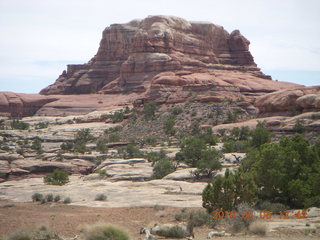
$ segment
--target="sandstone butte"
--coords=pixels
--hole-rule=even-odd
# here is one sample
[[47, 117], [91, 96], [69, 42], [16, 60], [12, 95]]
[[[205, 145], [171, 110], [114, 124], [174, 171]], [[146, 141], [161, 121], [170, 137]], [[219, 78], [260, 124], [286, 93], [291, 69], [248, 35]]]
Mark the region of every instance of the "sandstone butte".
[[79, 114], [106, 108], [112, 108], [119, 105], [134, 104], [139, 105], [146, 101], [155, 101], [159, 103], [167, 104], [184, 102], [191, 98], [195, 101], [204, 102], [219, 102], [224, 98], [243, 99], [249, 103], [257, 102], [256, 106], [262, 113], [285, 110], [291, 104], [304, 105], [296, 103], [297, 99], [307, 94], [320, 95], [320, 89], [315, 87], [305, 90], [305, 86], [285, 82], [273, 81], [270, 76], [264, 75], [257, 66], [249, 49], [250, 42], [237, 30], [229, 33], [221, 26], [206, 22], [190, 22], [178, 17], [164, 16], [150, 16], [141, 20], [134, 20], [125, 24], [113, 24], [103, 31], [99, 48], [95, 56], [86, 64], [71, 64], [67, 67], [53, 84], [41, 90], [39, 94], [20, 94], [4, 92], [0, 93], [0, 111], [2, 115], [13, 116], [44, 115]]

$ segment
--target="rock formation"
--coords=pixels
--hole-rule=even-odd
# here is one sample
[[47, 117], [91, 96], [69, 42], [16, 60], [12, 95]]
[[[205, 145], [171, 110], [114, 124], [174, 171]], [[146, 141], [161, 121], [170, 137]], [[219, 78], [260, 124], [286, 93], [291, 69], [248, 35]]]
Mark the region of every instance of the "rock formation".
[[18, 94], [10, 92], [0, 92], [0, 116], [4, 116], [21, 117], [33, 115], [44, 105], [50, 102], [56, 101], [58, 98], [51, 96], [44, 96], [36, 94]]
[[55, 83], [42, 90], [40, 94], [83, 94], [95, 92], [109, 94], [135, 92], [140, 94], [141, 99], [147, 98], [161, 102], [173, 103], [184, 101], [188, 98], [188, 92], [193, 91], [197, 92], [212, 91], [218, 92], [222, 95], [232, 95], [238, 97], [242, 94], [249, 95], [257, 95], [298, 86], [297, 85], [272, 81], [270, 77], [263, 74], [257, 67], [249, 50], [249, 42], [237, 29], [230, 34], [222, 27], [211, 23], [201, 22], [189, 22], [178, 17], [158, 16], [150, 16], [142, 20], [134, 20], [126, 24], [114, 24], [104, 30], [97, 54], [86, 64], [80, 65], [68, 65], [66, 70], [61, 74]]

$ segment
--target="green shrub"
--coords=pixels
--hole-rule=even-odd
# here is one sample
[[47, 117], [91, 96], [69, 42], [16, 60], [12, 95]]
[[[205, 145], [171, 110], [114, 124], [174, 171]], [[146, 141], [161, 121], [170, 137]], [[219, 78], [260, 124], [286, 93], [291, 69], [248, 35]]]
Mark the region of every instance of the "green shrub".
[[72, 202], [70, 201], [72, 201], [70, 197], [66, 197], [63, 201], [64, 204], [68, 204]]
[[71, 151], [72, 150], [74, 146], [73, 142], [68, 141], [63, 143], [60, 145], [60, 148], [65, 151]]
[[42, 142], [40, 138], [38, 137], [37, 137], [33, 140], [31, 148], [35, 150], [39, 153], [42, 151], [42, 144], [41, 144]]
[[240, 140], [236, 141], [232, 140], [229, 140], [224, 142], [222, 150], [224, 153], [237, 152], [246, 152], [249, 146], [250, 146], [250, 142], [246, 140]]
[[311, 115], [311, 119], [315, 120], [320, 119], [320, 113], [316, 113]]
[[60, 195], [56, 195], [54, 198], [54, 202], [59, 202], [61, 199]]
[[116, 142], [120, 141], [120, 139], [119, 135], [115, 134], [110, 134], [108, 141], [111, 142]]
[[160, 160], [165, 159], [166, 157], [166, 153], [162, 148], [159, 152], [155, 151], [148, 152], [145, 157], [149, 160], [148, 161], [153, 163], [153, 164]]
[[24, 130], [28, 130], [30, 125], [29, 124], [22, 121], [17, 120], [19, 119], [14, 119], [11, 123], [11, 128], [14, 129]]
[[12, 234], [8, 237], [8, 240], [33, 240], [37, 239], [46, 240], [50, 240], [54, 238], [54, 234], [49, 231], [46, 229], [21, 229]]
[[133, 144], [131, 143], [127, 145], [126, 148], [127, 155], [126, 158], [135, 158], [142, 157], [145, 155]]
[[94, 172], [97, 173], [101, 175], [107, 175], [107, 171], [104, 169], [99, 169]]
[[155, 136], [147, 136], [144, 140], [144, 142], [150, 145], [155, 146], [157, 143], [157, 137]]
[[95, 198], [95, 201], [105, 201], [107, 198], [108, 197], [104, 194], [97, 194]]
[[74, 146], [74, 152], [76, 152], [84, 154], [86, 152], [88, 152], [88, 148], [86, 147], [86, 143], [82, 141], [75, 141]]
[[69, 180], [68, 173], [64, 171], [59, 169], [55, 169], [53, 172], [44, 177], [44, 181], [46, 184], [53, 185], [60, 185], [60, 186], [65, 184], [70, 181]]
[[160, 179], [176, 170], [172, 162], [168, 159], [162, 159], [164, 160], [160, 160], [154, 165], [153, 172], [153, 178], [158, 179]]
[[115, 123], [122, 122], [124, 119], [124, 113], [122, 109], [118, 111], [116, 111], [112, 114], [107, 114], [106, 117], [111, 119], [113, 123]]
[[270, 211], [275, 214], [279, 214], [280, 211], [283, 211], [289, 209], [289, 207], [281, 203], [272, 203], [269, 201], [264, 201], [258, 205], [259, 209], [267, 211]]
[[94, 225], [92, 226], [86, 227], [84, 230], [84, 239], [87, 240], [129, 240], [129, 238], [128, 234], [121, 230], [113, 226], [109, 225]]
[[304, 121], [300, 120], [297, 120], [295, 123], [294, 128], [293, 126], [293, 131], [297, 133], [301, 133], [305, 132], [306, 128], [304, 124]]
[[32, 196], [32, 200], [33, 202], [40, 201], [45, 197], [40, 193], [34, 193]]
[[79, 129], [75, 135], [75, 142], [83, 142], [87, 143], [86, 142], [94, 140], [94, 137], [91, 135], [90, 130], [91, 129], [81, 129], [80, 131]]
[[53, 194], [49, 193], [51, 194], [47, 194], [45, 198], [47, 202], [51, 202], [55, 199], [54, 198]]
[[163, 236], [169, 238], [185, 238], [188, 233], [181, 227], [177, 225], [176, 225], [172, 227], [168, 227], [162, 228], [160, 232], [159, 233], [160, 236]]
[[174, 129], [175, 121], [175, 116], [173, 115], [169, 115], [165, 121], [164, 124], [164, 130], [166, 134], [171, 136], [175, 135], [176, 131], [175, 127]]
[[98, 139], [96, 146], [96, 150], [101, 153], [106, 153], [108, 152], [108, 148], [106, 144], [107, 144], [107, 140], [105, 139]]
[[124, 127], [120, 126], [117, 126], [115, 127], [109, 128], [104, 131], [105, 135], [106, 134], [114, 133], [119, 131]]
[[207, 224], [212, 226], [214, 221], [213, 220], [211, 214], [210, 214], [206, 211], [202, 210], [192, 211], [192, 220], [195, 227], [199, 227]]
[[157, 109], [157, 106], [155, 102], [146, 102], [148, 103], [144, 103], [144, 115], [145, 119], [149, 120], [155, 117], [155, 113]]
[[40, 122], [36, 124], [35, 125], [35, 129], [43, 129], [48, 127], [49, 123], [50, 122]]

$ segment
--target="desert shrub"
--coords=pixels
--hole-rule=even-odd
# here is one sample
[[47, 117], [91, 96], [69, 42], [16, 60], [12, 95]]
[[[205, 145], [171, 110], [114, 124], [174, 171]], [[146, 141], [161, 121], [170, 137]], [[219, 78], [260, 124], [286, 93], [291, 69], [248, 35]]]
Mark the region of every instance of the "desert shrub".
[[190, 215], [190, 213], [186, 211], [182, 211], [181, 209], [181, 212], [175, 214], [175, 220], [180, 221], [187, 221], [189, 219]]
[[157, 104], [154, 102], [146, 102], [148, 103], [144, 103], [144, 115], [145, 119], [149, 120], [155, 117], [155, 113], [157, 109]]
[[112, 114], [110, 114], [106, 115], [106, 117], [111, 119], [113, 123], [115, 123], [122, 122], [124, 119], [124, 113], [122, 109], [118, 111], [116, 111]]
[[199, 227], [204, 225], [206, 224], [210, 224], [212, 221], [211, 217], [212, 218], [211, 214], [210, 214], [206, 211], [201, 210], [197, 210], [192, 212], [192, 220], [194, 224], [195, 227]]
[[63, 143], [60, 145], [60, 148], [64, 151], [71, 151], [72, 150], [74, 146], [73, 142], [68, 141]]
[[202, 202], [203, 207], [207, 209], [208, 212], [211, 212], [215, 210], [230, 211], [235, 209], [240, 203], [245, 202], [252, 203], [252, 204], [256, 202], [256, 197], [257, 187], [255, 183], [252, 175], [241, 170], [234, 171], [234, 173], [227, 169], [224, 176], [216, 176], [213, 180], [213, 182], [208, 184], [204, 189], [202, 193]]
[[46, 240], [50, 240], [54, 238], [54, 234], [47, 230], [48, 229], [43, 229], [42, 228], [38, 229], [21, 229], [15, 232], [8, 237], [8, 240], [32, 240], [37, 239]]
[[60, 185], [60, 186], [65, 184], [70, 181], [69, 180], [68, 173], [64, 171], [59, 169], [55, 169], [53, 172], [44, 177], [44, 181], [46, 184], [53, 185]]
[[176, 156], [177, 160], [181, 161], [182, 160], [183, 160], [188, 164], [193, 167], [196, 167], [197, 162], [201, 159], [201, 152], [206, 148], [205, 144], [203, 140], [196, 137], [188, 137], [183, 139], [181, 144], [180, 145], [181, 149], [180, 151]]
[[63, 203], [68, 204], [72, 202], [70, 201], [72, 201], [70, 197], [66, 197], [65, 199], [64, 197]]
[[129, 238], [128, 234], [121, 230], [113, 226], [109, 225], [92, 225], [94, 226], [89, 226], [84, 229], [84, 239], [87, 240], [128, 240]]
[[24, 130], [28, 130], [30, 125], [29, 124], [24, 122], [17, 119], [13, 119], [13, 121], [11, 123], [11, 128], [14, 129]]
[[261, 236], [265, 236], [267, 232], [267, 227], [266, 223], [260, 221], [256, 221], [252, 223], [251, 223], [249, 227], [249, 231], [254, 234]]
[[31, 148], [35, 150], [39, 153], [42, 151], [42, 144], [41, 144], [42, 142], [40, 138], [38, 137], [34, 138], [34, 139], [32, 143]]
[[158, 179], [160, 179], [176, 170], [172, 162], [168, 159], [164, 159], [159, 161], [154, 165], [153, 172], [153, 178]]
[[181, 227], [177, 225], [176, 225], [172, 227], [168, 227], [162, 228], [159, 234], [160, 235], [169, 238], [184, 238], [187, 234], [186, 230]]
[[183, 113], [183, 108], [179, 106], [176, 106], [172, 108], [171, 107], [170, 112], [175, 115], [179, 115], [179, 114]]
[[144, 142], [150, 145], [155, 146], [157, 143], [157, 137], [155, 136], [147, 136], [144, 140]]
[[207, 150], [202, 150], [200, 154], [200, 160], [197, 161], [196, 166], [198, 168], [198, 172], [200, 175], [204, 175], [206, 177], [212, 177], [214, 171], [221, 169], [221, 164], [219, 160], [221, 157], [221, 153], [218, 151], [214, 149], [205, 149]]
[[79, 141], [80, 142], [87, 142], [95, 139], [94, 138], [91, 134], [90, 131], [90, 129], [86, 128], [88, 129], [84, 129], [78, 130], [76, 134], [75, 135], [75, 142]]
[[266, 143], [269, 143], [271, 140], [272, 134], [269, 130], [265, 128], [265, 122], [258, 122], [256, 129], [251, 132], [251, 146], [257, 148], [261, 146]]
[[134, 158], [141, 157], [145, 156], [142, 154], [144, 153], [140, 151], [134, 144], [131, 143], [127, 145], [126, 148], [127, 155], [126, 158]]
[[206, 128], [202, 133], [201, 131], [199, 138], [201, 138], [206, 144], [211, 145], [216, 145], [218, 141], [218, 140], [217, 136], [214, 135], [211, 128]]
[[315, 113], [317, 114], [312, 114], [311, 117], [311, 119], [316, 120], [316, 119], [320, 119], [320, 113]]
[[175, 127], [174, 129], [175, 121], [175, 115], [169, 115], [165, 121], [164, 124], [164, 130], [166, 134], [171, 136], [175, 135], [176, 131]]
[[94, 172], [97, 173], [101, 175], [107, 175], [107, 171], [104, 169], [99, 169]]
[[269, 201], [263, 201], [262, 203], [258, 204], [258, 208], [262, 210], [269, 211], [270, 211], [275, 214], [279, 214], [280, 211], [283, 211], [289, 209], [289, 207], [281, 203], [273, 203]]
[[116, 142], [120, 141], [120, 139], [119, 135], [115, 134], [110, 134], [109, 138], [108, 139], [109, 142]]
[[50, 122], [40, 122], [36, 124], [35, 125], [35, 129], [43, 129], [48, 127], [49, 123]]
[[162, 148], [159, 152], [157, 151], [153, 151], [146, 154], [146, 158], [147, 158], [149, 162], [156, 163], [158, 161], [166, 158], [166, 153]]
[[20, 148], [16, 150], [17, 154], [23, 155], [24, 153], [24, 149], [22, 148]]
[[86, 143], [81, 141], [75, 141], [74, 144], [74, 152], [83, 153], [87, 152], [88, 150], [87, 146], [86, 148]]
[[60, 195], [56, 195], [54, 198], [54, 202], [59, 202], [61, 199]]
[[105, 201], [107, 198], [108, 197], [104, 194], [97, 194], [95, 198], [95, 201]]
[[303, 121], [301, 120], [297, 120], [295, 123], [294, 128], [293, 126], [293, 131], [297, 133], [303, 133], [306, 129], [306, 128]]
[[39, 193], [34, 193], [32, 196], [32, 200], [33, 202], [40, 201], [44, 198], [43, 194]]
[[108, 148], [106, 144], [107, 142], [107, 140], [105, 139], [98, 139], [96, 146], [96, 150], [101, 153], [106, 153], [108, 152]]
[[161, 211], [165, 209], [165, 207], [161, 205], [157, 204], [152, 207], [157, 211]]
[[114, 133], [119, 131], [124, 127], [120, 126], [117, 126], [115, 127], [109, 128], [104, 131], [105, 135], [106, 134]]
[[279, 143], [270, 143], [262, 145], [256, 152], [247, 154], [247, 158], [253, 163], [253, 168], [250, 170], [256, 174], [256, 182], [259, 188], [258, 194], [260, 199], [268, 200], [272, 202], [280, 202], [287, 205], [291, 208], [298, 208], [309, 207], [309, 199], [315, 198], [320, 196], [319, 185], [318, 185], [320, 178], [320, 169], [312, 166], [319, 166], [320, 162], [320, 159], [316, 149], [306, 140], [300, 135], [298, 134], [291, 138], [285, 137], [280, 139]]
[[55, 199], [54, 198], [53, 194], [49, 193], [51, 194], [47, 194], [45, 197], [45, 198], [47, 202], [51, 202]]
[[237, 233], [248, 229], [250, 225], [251, 224], [256, 220], [253, 215], [254, 210], [250, 204], [246, 203], [241, 203], [235, 208], [236, 210], [236, 216], [240, 216], [239, 217], [232, 219], [227, 219], [230, 225], [230, 231], [234, 233]]
[[222, 150], [224, 153], [237, 152], [246, 152], [250, 144], [249, 141], [245, 140], [241, 140], [237, 141], [233, 140], [229, 140], [224, 142]]

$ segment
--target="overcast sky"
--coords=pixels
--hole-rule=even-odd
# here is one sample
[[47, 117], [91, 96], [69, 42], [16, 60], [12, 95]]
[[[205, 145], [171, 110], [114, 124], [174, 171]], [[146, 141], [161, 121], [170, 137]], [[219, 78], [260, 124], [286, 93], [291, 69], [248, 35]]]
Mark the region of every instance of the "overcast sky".
[[103, 29], [113, 23], [125, 23], [137, 18], [144, 18], [150, 15], [175, 15], [189, 20], [208, 21], [222, 26], [230, 32], [238, 28], [251, 42], [250, 49], [259, 67], [267, 74], [271, 74], [274, 79], [295, 82], [307, 85], [320, 85], [320, 0], [241, 0], [153, 0], [53, 0], [0, 0], [0, 91], [7, 91], [35, 93], [55, 81], [59, 74], [66, 68], [66, 64], [79, 63], [84, 63], [90, 60], [97, 51]]

